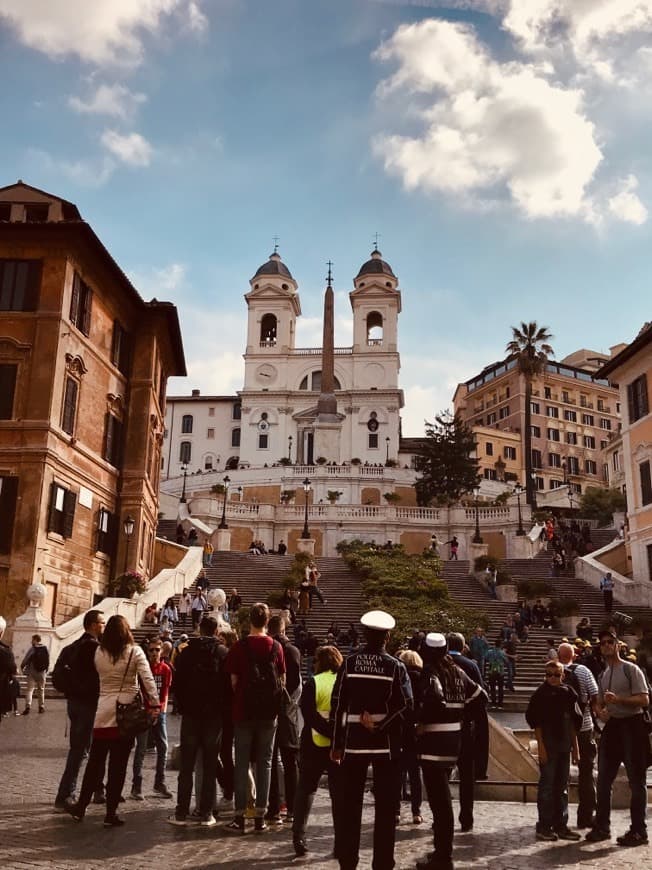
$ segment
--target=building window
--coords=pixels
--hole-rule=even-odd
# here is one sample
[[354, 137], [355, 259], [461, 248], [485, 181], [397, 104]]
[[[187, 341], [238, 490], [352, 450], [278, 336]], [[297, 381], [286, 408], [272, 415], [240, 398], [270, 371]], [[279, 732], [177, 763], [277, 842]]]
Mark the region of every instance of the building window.
[[559, 409], [555, 406], [546, 406], [546, 413], [548, 417], [553, 418], [559, 418]]
[[547, 428], [547, 434], [548, 440], [559, 442], [560, 440], [560, 434], [559, 430], [551, 428]]
[[516, 448], [509, 446], [505, 446], [503, 452], [505, 460], [506, 459], [512, 460], [516, 460]]
[[185, 441], [180, 442], [180, 448], [179, 459], [180, 463], [188, 465], [191, 461], [192, 449], [191, 442]]
[[487, 456], [492, 456], [494, 455], [493, 448], [493, 443], [491, 442], [486, 442], [485, 447], [485, 452]]
[[38, 222], [47, 222], [49, 213], [49, 203], [34, 203], [25, 206], [25, 220], [27, 223]]
[[594, 415], [590, 414], [582, 414], [582, 423], [583, 425], [594, 426]]
[[565, 403], [570, 403], [571, 401], [570, 395], [568, 391], [564, 390], [562, 392], [562, 401]]
[[641, 489], [641, 503], [643, 506], [652, 502], [652, 481], [649, 460], [640, 464], [639, 470]]
[[561, 459], [560, 454], [551, 452], [549, 455], [549, 459], [548, 463], [550, 467], [561, 468]]
[[536, 449], [532, 449], [532, 464], [533, 468], [540, 468], [543, 466], [542, 459], [542, 452]]
[[544, 386], [544, 398], [547, 399], [551, 399], [552, 395], [551, 388], [546, 386], [545, 388]]
[[11, 218], [11, 203], [7, 202], [0, 202], [0, 221], [4, 221], [9, 222]]
[[537, 476], [536, 479], [536, 489], [539, 490], [544, 490], [545, 482], [543, 477]]
[[193, 430], [193, 415], [187, 414], [182, 416], [182, 429], [181, 427], [182, 434], [192, 434]]
[[597, 464], [594, 460], [586, 459], [585, 462], [585, 473], [594, 475], [597, 474]]
[[270, 313], [268, 313], [262, 316], [261, 323], [260, 342], [262, 346], [275, 346], [277, 338], [277, 319], [275, 315]]
[[76, 494], [54, 482], [51, 484], [47, 531], [56, 533], [65, 538], [69, 538], [72, 536], [74, 517], [76, 502]]
[[510, 409], [508, 405], [501, 408], [500, 407], [499, 414], [499, 419], [504, 419], [508, 417], [510, 413]]
[[491, 413], [487, 416], [487, 424], [488, 426], [496, 424], [497, 420], [497, 416], [495, 412]]
[[564, 420], [568, 422], [577, 422], [577, 414], [575, 410], [568, 409], [564, 409]]
[[209, 407], [208, 410], [208, 416], [210, 417], [214, 417], [215, 415], [215, 408], [213, 407]]
[[551, 479], [549, 482], [549, 489], [552, 490], [559, 488], [564, 485], [562, 480], [555, 479]]
[[584, 447], [590, 449], [595, 449], [596, 445], [596, 441], [594, 436], [584, 436], [583, 441]]
[[259, 433], [258, 438], [258, 449], [268, 449], [269, 445], [269, 435], [266, 433]]
[[212, 470], [214, 466], [214, 458], [210, 453], [205, 457], [204, 464], [204, 469], [208, 471]]
[[89, 286], [85, 283], [77, 273], [74, 274], [73, 284], [70, 313], [70, 320], [84, 335], [88, 336], [90, 332], [92, 301], [92, 291]]
[[241, 420], [241, 415], [242, 407], [240, 403], [233, 404], [232, 413], [232, 420]]
[[615, 452], [612, 457], [612, 462], [613, 470], [615, 471], [619, 471], [620, 469], [620, 464], [619, 453]]
[[241, 432], [241, 428], [233, 428], [231, 434], [231, 447], [240, 447]]
[[600, 411], [604, 412], [605, 409], [604, 400], [598, 397], [597, 402], [597, 410]]
[[578, 441], [577, 434], [573, 432], [567, 432], [565, 438], [567, 444], [572, 445], [577, 445]]
[[497, 480], [497, 472], [495, 469], [485, 468], [483, 473], [486, 480]]
[[112, 347], [111, 357], [113, 365], [118, 368], [121, 373], [127, 376], [129, 368], [129, 341], [127, 332], [116, 319], [113, 326]]
[[36, 311], [38, 304], [42, 266], [41, 260], [20, 260], [0, 259], [0, 310], [19, 311]]
[[18, 476], [0, 476], [0, 553], [8, 555], [11, 551], [12, 541], [17, 502], [18, 482]]
[[378, 433], [368, 433], [368, 449], [377, 449], [379, 442]]
[[567, 462], [567, 469], [568, 473], [576, 475], [580, 473], [579, 459], [576, 457], [568, 457]]
[[600, 443], [600, 449], [602, 450], [606, 449], [608, 445], [608, 441], [606, 440], [601, 440]]
[[123, 423], [113, 414], [107, 412], [105, 420], [105, 447], [104, 456], [105, 460], [115, 467], [121, 466], [123, 439]]
[[539, 415], [540, 413], [540, 404], [537, 402], [531, 402], [531, 413], [534, 414]]
[[72, 435], [74, 434], [79, 386], [76, 380], [68, 376], [66, 380], [64, 398], [62, 412], [61, 427], [67, 434]]
[[8, 420], [13, 419], [13, 411], [16, 381], [18, 368], [17, 364], [0, 364], [0, 420]]
[[[318, 370], [304, 377], [300, 383], [299, 390], [304, 390], [321, 391], [321, 370]], [[340, 383], [336, 377], [334, 379], [334, 389], [338, 390], [342, 389]]]
[[530, 428], [532, 438], [533, 437], [540, 438], [541, 436], [541, 427], [537, 425], [532, 425]]
[[100, 508], [98, 517], [97, 540], [96, 551], [109, 555], [113, 554], [116, 528], [115, 517], [110, 511], [104, 508]]
[[611, 430], [611, 422], [612, 421], [607, 418], [600, 418], [600, 428], [606, 430]]
[[630, 425], [648, 414], [649, 410], [647, 386], [647, 379], [644, 373], [627, 386], [628, 411]]
[[367, 332], [367, 346], [381, 345], [383, 340], [383, 319], [381, 313], [374, 311], [369, 313], [366, 320]]
[[208, 428], [207, 431], [207, 439], [214, 439], [215, 437], [215, 429], [213, 428]]

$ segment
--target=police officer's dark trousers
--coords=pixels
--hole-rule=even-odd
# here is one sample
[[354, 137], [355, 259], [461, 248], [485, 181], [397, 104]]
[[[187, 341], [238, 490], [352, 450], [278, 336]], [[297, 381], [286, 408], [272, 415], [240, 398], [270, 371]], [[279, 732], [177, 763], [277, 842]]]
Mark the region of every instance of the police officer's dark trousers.
[[451, 768], [427, 762], [422, 764], [423, 778], [429, 803], [433, 817], [433, 838], [435, 859], [443, 864], [452, 860], [452, 856], [454, 829], [454, 818], [449, 783]]
[[386, 756], [370, 759], [368, 755], [359, 758], [349, 755], [333, 773], [333, 815], [336, 832], [336, 854], [341, 870], [354, 870], [358, 863], [364, 791], [368, 768], [371, 762], [373, 772], [375, 813], [374, 820], [373, 855], [372, 870], [392, 870], [394, 863], [396, 797], [400, 782], [400, 761]]

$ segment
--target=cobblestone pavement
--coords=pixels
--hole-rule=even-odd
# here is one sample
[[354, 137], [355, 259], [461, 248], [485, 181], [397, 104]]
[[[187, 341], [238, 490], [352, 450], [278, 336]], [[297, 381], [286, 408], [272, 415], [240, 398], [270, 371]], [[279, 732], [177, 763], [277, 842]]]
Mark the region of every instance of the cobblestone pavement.
[[[328, 859], [332, 846], [332, 824], [326, 790], [320, 790], [309, 828], [309, 857], [295, 860], [289, 832], [277, 829], [260, 835], [228, 836], [220, 826], [210, 829], [171, 827], [165, 820], [175, 802], [150, 796], [142, 804], [127, 800], [121, 810], [127, 824], [122, 829], [103, 829], [103, 807], [91, 807], [84, 823], [79, 825], [67, 816], [53, 813], [52, 806], [66, 751], [66, 721], [63, 701], [48, 701], [46, 714], [5, 718], [0, 725], [0, 869], [45, 868], [52, 870], [138, 870], [160, 866], [168, 868], [250, 870], [260, 867], [272, 870], [308, 866], [313, 870], [337, 870], [336, 862]], [[650, 866], [650, 848], [620, 849], [614, 841], [595, 844], [537, 843], [534, 838], [535, 805], [503, 802], [477, 803], [474, 833], [456, 834], [454, 855], [456, 868], [490, 868], [494, 870], [531, 870], [535, 868], [611, 868], [616, 860], [620, 870]], [[424, 806], [424, 824], [418, 827], [410, 825], [409, 805], [404, 805], [404, 822], [397, 831], [396, 868], [411, 868], [431, 847], [429, 810]], [[365, 800], [360, 870], [371, 866], [371, 824], [373, 813], [370, 795]], [[615, 811], [612, 820], [614, 836], [628, 829], [627, 813]], [[145, 794], [153, 782], [154, 754], [146, 757]], [[179, 723], [177, 717], [169, 717], [171, 743], [177, 739]], [[169, 772], [169, 786], [176, 790], [176, 772]]]

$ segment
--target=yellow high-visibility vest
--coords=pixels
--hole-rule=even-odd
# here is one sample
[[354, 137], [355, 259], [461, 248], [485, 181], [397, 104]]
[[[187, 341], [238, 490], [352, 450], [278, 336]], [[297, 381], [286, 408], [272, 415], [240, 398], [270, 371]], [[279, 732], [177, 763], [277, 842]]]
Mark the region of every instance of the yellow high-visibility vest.
[[[328, 720], [330, 712], [332, 692], [337, 674], [331, 671], [325, 671], [314, 676], [315, 686], [315, 696], [317, 713], [325, 719]], [[315, 745], [319, 747], [327, 747], [331, 745], [330, 739], [322, 735], [314, 729], [311, 729], [312, 738]]]

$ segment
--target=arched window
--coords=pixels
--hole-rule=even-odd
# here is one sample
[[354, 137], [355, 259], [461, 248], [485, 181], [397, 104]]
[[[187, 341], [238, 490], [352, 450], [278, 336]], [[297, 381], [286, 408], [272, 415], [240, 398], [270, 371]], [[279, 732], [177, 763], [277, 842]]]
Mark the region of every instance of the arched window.
[[240, 447], [241, 430], [238, 426], [238, 428], [232, 429], [231, 435], [231, 447]]
[[[304, 377], [299, 386], [299, 390], [304, 390], [321, 391], [321, 370], [318, 370]], [[340, 383], [337, 378], [334, 378], [334, 386], [335, 390], [342, 390]]]
[[193, 416], [188, 414], [182, 417], [182, 434], [191, 434], [193, 431]]
[[369, 313], [366, 320], [367, 328], [367, 344], [370, 346], [382, 344], [383, 336], [383, 320], [382, 316], [379, 312], [375, 311]]
[[207, 454], [204, 459], [204, 470], [213, 470], [215, 463], [215, 457], [211, 454]]
[[233, 404], [232, 413], [232, 420], [241, 420], [241, 413], [242, 407], [240, 403]]
[[180, 443], [180, 448], [179, 461], [185, 464], [189, 464], [191, 460], [192, 450], [191, 442], [185, 441]]
[[277, 317], [269, 312], [262, 317], [261, 324], [261, 332], [260, 337], [261, 345], [268, 346], [273, 346], [276, 344], [277, 334]]

